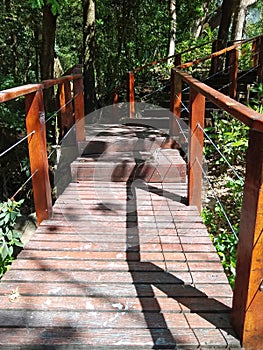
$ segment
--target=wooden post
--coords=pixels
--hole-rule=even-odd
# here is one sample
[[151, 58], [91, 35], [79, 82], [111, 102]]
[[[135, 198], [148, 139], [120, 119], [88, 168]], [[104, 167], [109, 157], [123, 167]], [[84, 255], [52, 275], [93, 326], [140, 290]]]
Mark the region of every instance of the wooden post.
[[76, 140], [77, 142], [81, 141], [85, 141], [86, 137], [85, 126], [84, 105], [84, 93], [83, 82], [82, 78], [78, 79], [74, 79], [73, 82], [74, 102], [75, 121], [76, 131]]
[[63, 137], [67, 132], [74, 124], [73, 109], [73, 108], [71, 100], [72, 96], [71, 97], [71, 92], [70, 81], [68, 80], [62, 83], [59, 87], [59, 101], [61, 110], [60, 111], [61, 123], [60, 121], [61, 131], [61, 136]]
[[127, 95], [127, 100], [129, 103], [129, 118], [134, 118], [135, 116], [135, 98], [134, 81], [134, 72], [129, 72], [128, 74], [128, 78]]
[[238, 49], [236, 48], [232, 50], [231, 50], [229, 54], [230, 56], [229, 78], [230, 83], [229, 90], [229, 94], [231, 98], [236, 99], [237, 91], [237, 85], [238, 67]]
[[170, 135], [178, 135], [179, 130], [178, 125], [176, 121], [176, 117], [180, 119], [181, 113], [182, 89], [182, 80], [180, 76], [175, 74], [177, 73], [176, 72], [173, 68], [171, 71], [171, 83], [170, 102], [170, 106], [171, 116], [169, 122]]
[[196, 205], [201, 213], [202, 186], [202, 164], [203, 154], [204, 134], [199, 125], [204, 129], [205, 111], [205, 97], [192, 88], [190, 88], [190, 138], [189, 153], [188, 186], [188, 199], [189, 205]]
[[182, 54], [178, 53], [174, 56], [174, 66], [176, 67], [181, 65], [181, 55]]
[[248, 145], [246, 176], [239, 234], [239, 241], [237, 255], [236, 279], [235, 283], [233, 303], [233, 324], [237, 333], [241, 338], [243, 347], [247, 350], [261, 350], [263, 342], [263, 244], [263, 133], [250, 130], [249, 146]]
[[258, 50], [258, 69], [257, 73], [258, 77], [258, 82], [261, 83], [263, 82], [263, 36], [261, 36], [259, 41]]
[[44, 219], [48, 219], [52, 214], [52, 205], [51, 190], [49, 178], [47, 153], [46, 142], [46, 132], [45, 117], [43, 97], [43, 92], [42, 90], [25, 95], [26, 117], [26, 121], [27, 135], [34, 131], [34, 134], [28, 138], [28, 144], [31, 174], [35, 176], [32, 177], [33, 193], [37, 220], [37, 224], [40, 224]]
[[252, 45], [252, 57], [253, 67], [257, 67], [258, 63], [259, 53], [260, 41], [261, 37], [257, 37], [257, 38], [253, 40]]

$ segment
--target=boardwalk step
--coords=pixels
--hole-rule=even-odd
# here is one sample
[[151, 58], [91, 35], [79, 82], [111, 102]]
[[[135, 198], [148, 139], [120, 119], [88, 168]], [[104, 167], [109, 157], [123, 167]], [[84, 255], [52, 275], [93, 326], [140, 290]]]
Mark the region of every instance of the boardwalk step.
[[91, 180], [102, 181], [125, 181], [139, 179], [143, 180], [146, 182], [173, 182], [186, 183], [186, 166], [185, 162], [181, 157], [179, 151], [168, 149], [160, 149], [152, 153], [150, 152], [122, 152], [108, 153], [91, 157], [79, 158], [71, 164], [72, 179], [74, 182]]

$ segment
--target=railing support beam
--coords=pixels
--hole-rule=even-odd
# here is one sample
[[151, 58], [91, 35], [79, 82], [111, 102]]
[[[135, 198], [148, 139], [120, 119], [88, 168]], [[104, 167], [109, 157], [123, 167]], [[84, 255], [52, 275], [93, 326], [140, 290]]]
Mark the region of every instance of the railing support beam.
[[44, 220], [49, 218], [52, 214], [52, 205], [51, 190], [49, 178], [48, 163], [46, 141], [46, 135], [45, 114], [44, 109], [43, 94], [42, 90], [40, 90], [25, 96], [26, 116], [26, 122], [27, 134], [28, 134], [34, 131], [34, 134], [28, 138], [28, 144], [30, 164], [31, 174], [35, 174], [32, 178], [33, 193], [37, 220], [38, 225]]
[[258, 82], [261, 83], [263, 82], [263, 36], [261, 36], [258, 43], [258, 69], [257, 73], [258, 77]]
[[171, 71], [171, 82], [170, 103], [170, 108], [171, 114], [169, 122], [170, 136], [178, 135], [179, 130], [176, 118], [180, 118], [181, 114], [181, 110], [182, 90], [182, 80], [180, 76], [176, 75], [176, 72], [173, 68]]
[[263, 339], [263, 315], [262, 311], [263, 303], [263, 210], [263, 133], [252, 130], [250, 131], [249, 145], [247, 155], [247, 163], [245, 184], [240, 226], [237, 259], [236, 279], [235, 283], [233, 303], [233, 324], [237, 333], [241, 338], [243, 346], [246, 350], [258, 350], [262, 349]]
[[230, 63], [229, 61], [230, 66], [229, 71], [229, 79], [230, 83], [229, 90], [229, 94], [231, 98], [236, 99], [237, 95], [237, 86], [238, 68], [238, 49], [236, 48], [229, 52], [230, 58]]
[[190, 134], [189, 156], [188, 175], [188, 197], [189, 205], [196, 205], [201, 213], [202, 187], [202, 167], [203, 151], [204, 137], [203, 132], [201, 128], [204, 128], [205, 112], [205, 97], [200, 93], [191, 87], [190, 90]]
[[84, 93], [83, 80], [84, 79], [81, 78], [73, 80], [74, 103], [75, 122], [76, 132], [76, 142], [85, 141], [86, 137], [85, 126], [84, 105]]
[[128, 81], [127, 96], [127, 100], [129, 103], [129, 118], [134, 118], [135, 116], [135, 98], [134, 81], [134, 72], [129, 72], [128, 75]]
[[61, 136], [63, 137], [67, 132], [73, 125], [74, 123], [73, 112], [73, 108], [71, 100], [72, 96], [71, 95], [71, 90], [70, 81], [65, 81], [60, 85], [59, 86], [59, 102], [61, 110], [60, 111], [60, 115], [61, 121], [60, 119]]

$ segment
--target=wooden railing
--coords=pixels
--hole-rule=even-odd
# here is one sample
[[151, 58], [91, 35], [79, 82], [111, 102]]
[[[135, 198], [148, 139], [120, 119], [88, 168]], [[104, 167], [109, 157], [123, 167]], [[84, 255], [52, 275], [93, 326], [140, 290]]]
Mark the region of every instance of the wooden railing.
[[[218, 69], [219, 63], [219, 59], [225, 55], [224, 59], [228, 61], [225, 65], [229, 73], [229, 96], [236, 99], [237, 93], [237, 83], [238, 71], [239, 49], [243, 44], [252, 43], [252, 49], [250, 53], [253, 67], [257, 67], [258, 82], [263, 82], [263, 36], [257, 36], [246, 40], [243, 40], [218, 51], [216, 49], [218, 46], [216, 40], [212, 45], [212, 53], [204, 57], [185, 63], [181, 63], [182, 59], [182, 55], [200, 47], [194, 47], [182, 52], [151, 63], [134, 69], [127, 74], [127, 80], [126, 84], [127, 94], [127, 102], [129, 102], [130, 110], [130, 116], [132, 119], [135, 115], [134, 111], [135, 95], [135, 73], [146, 68], [148, 68], [160, 63], [165, 62], [172, 58], [174, 59], [174, 66], [179, 69], [184, 69], [192, 67], [209, 60], [211, 60], [210, 69], [210, 74], [214, 74]], [[118, 88], [114, 90], [114, 103], [118, 103]], [[122, 83], [119, 87], [123, 87]]]
[[[77, 141], [85, 140], [84, 115], [84, 103], [82, 75], [72, 75], [56, 79], [48, 80], [44, 81], [39, 84], [33, 84], [21, 86], [2, 91], [0, 93], [0, 103], [9, 101], [17, 98], [23, 96], [25, 97], [25, 119], [28, 138], [28, 145], [30, 164], [30, 168], [32, 176], [32, 180], [33, 192], [37, 222], [39, 225], [44, 219], [48, 219], [52, 213], [52, 206], [51, 189], [49, 177], [49, 169], [47, 151], [45, 113], [43, 91], [54, 86], [58, 86], [61, 124], [63, 130], [70, 129], [73, 124], [76, 123], [76, 135]], [[73, 81], [73, 89], [74, 105], [72, 102], [72, 95], [70, 82]]]
[[[178, 110], [181, 103], [181, 91], [182, 81], [190, 87], [190, 112], [189, 119], [191, 132], [189, 149], [188, 196], [189, 204], [201, 207], [202, 171], [203, 148], [204, 136], [202, 129], [204, 125], [206, 99], [239, 120], [250, 128], [248, 148], [246, 162], [246, 172], [239, 235], [236, 276], [233, 303], [233, 326], [240, 337], [246, 350], [262, 350], [263, 338], [263, 319], [262, 315], [263, 295], [263, 181], [263, 116], [255, 111], [202, 83], [181, 70], [172, 69], [171, 98], [171, 109], [176, 119], [178, 115]], [[175, 120], [171, 125], [171, 134], [177, 132]]]

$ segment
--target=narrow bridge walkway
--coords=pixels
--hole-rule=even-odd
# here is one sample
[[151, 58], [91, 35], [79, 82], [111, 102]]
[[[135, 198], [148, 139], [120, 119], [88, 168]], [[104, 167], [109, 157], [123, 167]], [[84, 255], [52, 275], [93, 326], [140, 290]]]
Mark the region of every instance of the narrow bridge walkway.
[[[101, 134], [82, 147], [82, 155], [72, 165], [72, 181], [55, 202], [53, 219], [43, 221], [30, 241], [1, 281], [0, 288], [0, 349], [204, 349], [241, 349], [230, 324], [230, 308], [232, 304], [232, 292], [217, 255], [197, 209], [186, 205], [186, 195], [185, 164], [177, 149], [154, 148], [157, 153], [152, 160], [153, 148], [146, 143], [150, 140], [149, 134], [143, 141], [138, 139], [138, 130], [122, 126], [119, 138], [122, 142], [109, 146], [111, 137], [119, 132], [116, 126], [110, 128], [110, 132]], [[126, 134], [126, 150], [122, 141]], [[161, 146], [159, 136], [154, 139]]]

